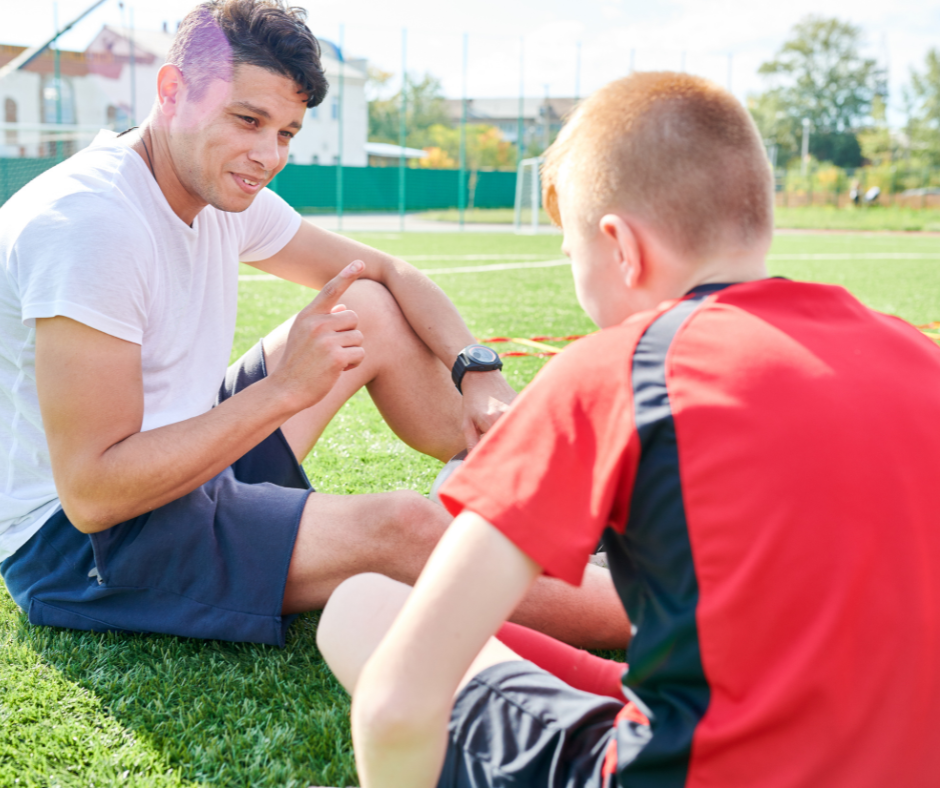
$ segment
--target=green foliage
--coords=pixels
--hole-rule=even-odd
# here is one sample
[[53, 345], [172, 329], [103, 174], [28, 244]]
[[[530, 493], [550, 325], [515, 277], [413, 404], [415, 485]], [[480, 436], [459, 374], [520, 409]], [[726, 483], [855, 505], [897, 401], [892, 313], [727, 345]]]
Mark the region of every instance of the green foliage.
[[[434, 126], [450, 126], [450, 121], [446, 111], [440, 80], [430, 74], [417, 81], [408, 74], [405, 80], [405, 100], [406, 146], [423, 149], [433, 144], [429, 136], [429, 130]], [[369, 141], [400, 144], [401, 94], [401, 89], [388, 99], [376, 99], [369, 102]], [[372, 72], [373, 83], [385, 84], [391, 76], [381, 72]]]
[[[471, 170], [487, 168], [515, 170], [516, 155], [514, 146], [503, 139], [499, 130], [494, 126], [483, 124], [467, 124], [465, 151], [467, 168]], [[431, 143], [426, 147], [433, 152], [440, 151], [442, 156], [432, 156], [430, 161], [421, 160], [418, 166], [453, 166], [459, 162], [460, 140], [461, 129], [436, 124], [427, 131]]]
[[[309, 785], [357, 785], [349, 738], [349, 700], [327, 670], [315, 646], [316, 614], [301, 617], [290, 631], [286, 648], [193, 641], [173, 637], [83, 633], [30, 627], [6, 594], [0, 589], [0, 787], [5, 788], [83, 788], [109, 786], [144, 788], [190, 788], [198, 785], [303, 788]], [[781, 235], [774, 240], [770, 261], [770, 273], [844, 285], [872, 306], [917, 323], [940, 319], [940, 270], [936, 259], [873, 260], [862, 256], [877, 252], [936, 255], [935, 237], [832, 235]], [[563, 267], [470, 274], [444, 273], [433, 277], [457, 303], [476, 337], [588, 333], [594, 327], [577, 305], [569, 268]], [[374, 492], [407, 485], [425, 493], [441, 464], [400, 445], [364, 393], [353, 398], [329, 426], [305, 466], [320, 491], [333, 493]], [[547, 260], [560, 257], [560, 235], [519, 236], [481, 233], [385, 234], [356, 237], [426, 268], [443, 269], [468, 264], [452, 257], [471, 255], [514, 255]], [[312, 299], [313, 292], [291, 283], [252, 281], [240, 286], [236, 356]], [[521, 389], [546, 362], [538, 358], [507, 358], [506, 371], [512, 384]]]
[[849, 139], [870, 115], [875, 97], [884, 91], [884, 75], [875, 60], [861, 56], [862, 33], [859, 27], [838, 19], [811, 15], [800, 21], [773, 60], [763, 63], [758, 71], [768, 79], [771, 86], [764, 93], [751, 97], [750, 108], [763, 136], [778, 145], [784, 160], [798, 153], [804, 117], [810, 119], [814, 135], [830, 135], [829, 141], [820, 141], [820, 152], [828, 146], [834, 156], [858, 155]]
[[857, 137], [862, 157], [875, 165], [880, 165], [891, 162], [899, 157], [899, 145], [891, 133], [887, 123], [886, 110], [886, 102], [882, 96], [876, 95], [872, 103], [871, 124], [858, 132]]
[[908, 97], [912, 106], [907, 130], [910, 141], [912, 155], [930, 166], [940, 166], [940, 49], [932, 48], [927, 54], [923, 73], [912, 69], [910, 90]]

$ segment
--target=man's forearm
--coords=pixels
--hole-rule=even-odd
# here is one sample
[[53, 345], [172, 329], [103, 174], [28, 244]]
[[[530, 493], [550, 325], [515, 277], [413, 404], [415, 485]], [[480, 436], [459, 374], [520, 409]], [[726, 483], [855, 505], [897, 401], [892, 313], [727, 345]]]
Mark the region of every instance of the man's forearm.
[[205, 414], [153, 430], [135, 433], [110, 447], [96, 458], [92, 457], [63, 471], [69, 478], [57, 482], [65, 511], [74, 525], [86, 533], [100, 531], [180, 498], [215, 476], [268, 436], [293, 414], [292, 406], [266, 379], [245, 389]]

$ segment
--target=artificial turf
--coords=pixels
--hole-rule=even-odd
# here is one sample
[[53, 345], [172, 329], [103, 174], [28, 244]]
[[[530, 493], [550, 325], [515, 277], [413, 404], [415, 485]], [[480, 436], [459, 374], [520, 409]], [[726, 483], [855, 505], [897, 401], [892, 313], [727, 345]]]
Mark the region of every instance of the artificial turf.
[[[172, 637], [83, 633], [30, 627], [5, 592], [0, 594], [0, 788], [23, 786], [292, 786], [357, 784], [349, 743], [347, 698], [319, 657], [314, 643], [317, 614], [302, 616], [292, 629], [286, 648], [191, 641]], [[918, 323], [940, 320], [940, 239], [923, 236], [873, 235], [782, 235], [776, 237], [770, 259], [771, 274], [845, 285], [868, 305]], [[438, 273], [433, 277], [456, 302], [477, 337], [581, 334], [594, 329], [577, 304], [567, 266], [466, 273]], [[374, 492], [406, 487], [426, 492], [440, 464], [403, 446], [383, 423], [365, 393], [360, 393], [338, 414], [305, 464], [318, 490], [334, 493]], [[476, 257], [509, 256], [517, 262], [559, 259], [559, 235], [362, 234], [359, 239], [411, 259], [420, 267], [434, 270], [507, 262]], [[309, 301], [313, 293], [286, 282], [244, 281], [233, 357]], [[507, 376], [516, 387], [524, 386], [546, 361], [540, 358], [513, 358], [506, 361]]]

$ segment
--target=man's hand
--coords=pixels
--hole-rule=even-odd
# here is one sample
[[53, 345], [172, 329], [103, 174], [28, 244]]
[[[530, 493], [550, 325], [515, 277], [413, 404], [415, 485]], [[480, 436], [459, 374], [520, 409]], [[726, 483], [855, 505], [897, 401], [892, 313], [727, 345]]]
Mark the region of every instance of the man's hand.
[[316, 404], [328, 394], [343, 372], [359, 366], [365, 358], [362, 333], [357, 329], [358, 316], [339, 302], [343, 294], [365, 269], [364, 263], [358, 260], [351, 263], [325, 285], [314, 300], [297, 315], [289, 333], [283, 356], [270, 380], [289, 393], [298, 411]]
[[489, 430], [507, 409], [517, 395], [500, 372], [496, 371], [490, 372], [467, 372], [462, 380], [463, 402], [463, 415], [462, 428], [467, 444], [467, 449], [472, 449], [479, 441], [481, 435]]

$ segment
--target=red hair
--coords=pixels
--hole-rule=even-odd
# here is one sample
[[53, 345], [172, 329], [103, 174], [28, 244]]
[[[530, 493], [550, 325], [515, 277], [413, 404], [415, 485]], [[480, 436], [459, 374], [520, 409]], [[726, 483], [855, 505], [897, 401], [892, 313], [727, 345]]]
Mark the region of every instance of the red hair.
[[773, 177], [760, 136], [748, 112], [730, 93], [700, 77], [670, 72], [643, 72], [612, 82], [583, 102], [548, 152], [542, 169], [544, 205], [555, 222], [561, 225], [557, 195], [559, 173], [574, 186], [578, 198], [576, 220], [595, 226], [604, 213], [620, 211], [640, 217], [673, 242], [677, 249], [695, 256], [705, 256], [730, 243], [747, 246], [770, 235], [773, 224]]

